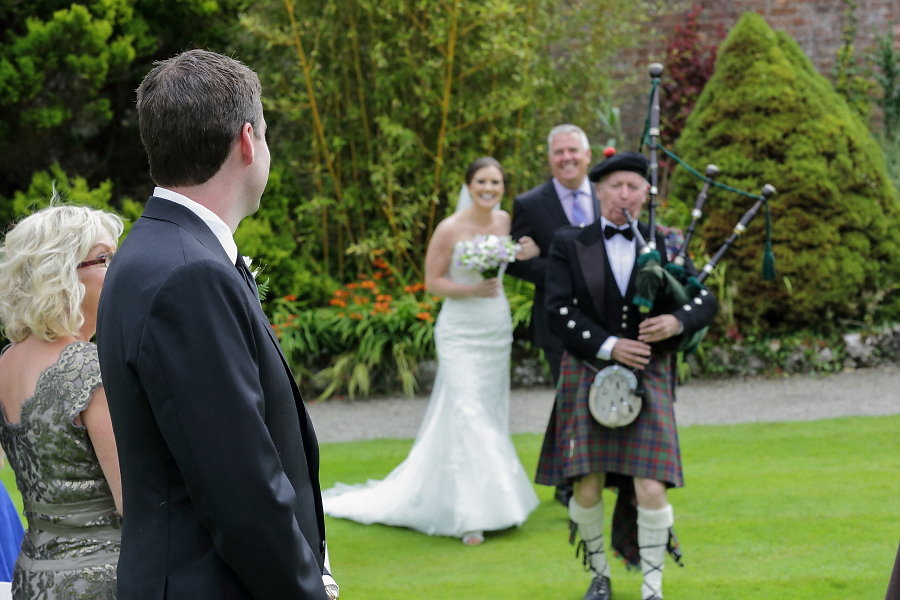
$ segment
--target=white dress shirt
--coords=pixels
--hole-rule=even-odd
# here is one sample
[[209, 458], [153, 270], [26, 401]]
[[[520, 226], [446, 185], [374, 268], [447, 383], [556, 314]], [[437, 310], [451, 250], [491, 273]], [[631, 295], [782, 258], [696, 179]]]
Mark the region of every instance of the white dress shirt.
[[[635, 262], [636, 240], [629, 240], [621, 235], [615, 235], [607, 240], [604, 234], [603, 238], [606, 250], [607, 257], [618, 288], [622, 296], [625, 296], [627, 288]], [[597, 357], [603, 360], [610, 360], [612, 351], [619, 337], [610, 335], [603, 343], [597, 353]], [[605, 217], [601, 216], [601, 231], [608, 225], [616, 228], [623, 228], [614, 224]]]
[[[570, 223], [574, 225], [582, 225], [593, 223], [595, 220], [594, 209], [591, 192], [590, 183], [586, 177], [576, 191], [566, 187], [554, 177], [552, 182], [563, 209]], [[573, 192], [578, 192], [578, 202], [584, 214], [587, 218], [587, 223], [576, 223], [573, 214]]]

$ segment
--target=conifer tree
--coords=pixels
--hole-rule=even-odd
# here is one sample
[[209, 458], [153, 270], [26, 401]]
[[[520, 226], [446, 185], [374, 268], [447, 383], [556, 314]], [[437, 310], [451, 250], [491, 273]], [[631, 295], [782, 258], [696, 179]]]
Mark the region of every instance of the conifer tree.
[[[779, 191], [770, 203], [777, 276], [773, 282], [761, 278], [765, 221], [760, 214], [726, 257], [728, 283], [735, 285], [734, 312], [739, 328], [760, 326], [773, 332], [793, 327], [840, 326], [842, 320], [870, 320], [878, 309], [877, 317], [896, 317], [900, 301], [894, 288], [900, 273], [900, 210], [886, 171], [884, 157], [870, 132], [826, 79], [817, 72], [794, 40], [781, 32], [775, 33], [759, 15], [749, 12], [740, 19], [720, 48], [714, 74], [704, 89], [675, 146], [676, 153], [699, 170], [710, 162], [720, 167], [719, 182], [757, 194], [766, 182]], [[754, 200], [717, 189], [710, 194], [700, 232], [707, 253], [715, 251]], [[671, 183], [670, 203], [692, 205], [702, 183], [679, 166]]]

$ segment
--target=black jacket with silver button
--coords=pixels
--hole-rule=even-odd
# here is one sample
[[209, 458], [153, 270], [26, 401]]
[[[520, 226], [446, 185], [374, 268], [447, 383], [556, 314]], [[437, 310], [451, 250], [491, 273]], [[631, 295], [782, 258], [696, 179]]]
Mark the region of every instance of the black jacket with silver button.
[[[558, 231], [551, 245], [546, 272], [545, 289], [546, 312], [550, 330], [562, 340], [567, 350], [582, 359], [594, 358], [604, 341], [611, 335], [636, 340], [640, 320], [645, 317], [632, 302], [635, 293], [634, 284], [638, 268], [634, 268], [624, 298], [620, 293], [607, 258], [600, 220], [584, 228], [566, 227]], [[688, 304], [670, 311], [684, 326], [683, 333], [655, 346], [655, 350], [665, 351], [676, 347], [681, 336], [689, 335], [711, 323], [718, 309], [717, 302], [712, 294], [704, 290]], [[691, 262], [687, 261], [685, 268], [689, 274], [696, 275], [697, 271]], [[657, 248], [665, 248], [663, 237], [657, 233]], [[646, 238], [648, 230], [647, 226], [641, 222], [638, 227]], [[666, 261], [665, 252], [661, 252], [664, 265]]]

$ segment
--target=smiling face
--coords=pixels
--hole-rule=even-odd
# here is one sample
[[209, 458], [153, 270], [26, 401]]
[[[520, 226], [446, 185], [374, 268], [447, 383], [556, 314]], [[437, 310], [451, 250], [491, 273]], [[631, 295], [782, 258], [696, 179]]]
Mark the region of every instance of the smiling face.
[[585, 147], [583, 138], [577, 132], [566, 132], [555, 135], [551, 141], [549, 161], [552, 174], [564, 187], [571, 189], [577, 189], [582, 183], [587, 174], [591, 160], [591, 152], [589, 147]]
[[639, 215], [642, 207], [647, 198], [650, 186], [647, 180], [637, 173], [630, 171], [614, 171], [595, 184], [595, 188], [600, 202], [601, 214], [614, 224], [620, 227], [628, 223], [623, 211], [624, 208], [636, 220]]
[[468, 185], [469, 192], [474, 206], [478, 206], [491, 209], [503, 198], [504, 191], [503, 175], [498, 167], [490, 166], [486, 166], [476, 171]]

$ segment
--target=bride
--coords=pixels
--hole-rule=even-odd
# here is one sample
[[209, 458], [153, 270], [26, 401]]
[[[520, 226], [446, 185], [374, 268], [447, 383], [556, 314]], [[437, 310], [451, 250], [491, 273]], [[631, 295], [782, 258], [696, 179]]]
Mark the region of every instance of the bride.
[[[505, 174], [499, 162], [490, 157], [479, 158], [469, 166], [456, 212], [437, 225], [426, 252], [425, 281], [428, 292], [445, 297], [434, 331], [438, 360], [438, 371], [426, 413], [409, 456], [383, 480], [357, 485], [339, 484], [323, 493], [325, 514], [354, 521], [408, 527], [430, 535], [458, 537], [467, 545], [481, 544], [484, 532], [520, 525], [539, 502], [516, 454], [508, 432], [510, 356], [512, 329], [509, 307], [502, 286], [502, 270], [498, 277], [484, 278], [479, 271], [462, 267], [459, 260], [466, 242], [480, 235], [509, 236], [511, 216], [498, 208], [504, 193]], [[516, 260], [526, 260], [539, 255], [539, 247], [528, 237], [520, 238]]]

